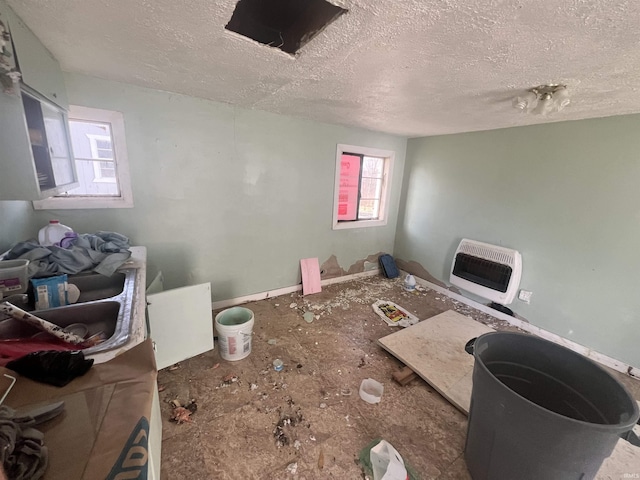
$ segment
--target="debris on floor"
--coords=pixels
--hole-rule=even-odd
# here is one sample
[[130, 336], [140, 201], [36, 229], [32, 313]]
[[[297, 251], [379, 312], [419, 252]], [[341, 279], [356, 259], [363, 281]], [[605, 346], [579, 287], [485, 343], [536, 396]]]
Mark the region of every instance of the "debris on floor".
[[350, 388], [348, 387], [342, 387], [340, 391], [340, 394], [343, 396], [351, 396], [352, 392]]
[[[223, 388], [227, 388], [233, 385], [233, 384], [237, 384], [239, 387], [242, 383], [237, 375], [233, 374], [228, 374], [224, 376], [223, 375], [222, 382], [215, 388], [218, 389]], [[235, 393], [235, 390], [234, 392], [231, 393]]]
[[375, 404], [380, 402], [383, 394], [384, 388], [382, 384], [371, 378], [363, 379], [360, 386], [359, 392], [361, 399], [370, 404]]
[[236, 375], [232, 374], [228, 374], [223, 377], [223, 382], [228, 385], [229, 385], [238, 381], [238, 377]]
[[[384, 478], [395, 479], [401, 478], [411, 480], [418, 480], [419, 477], [414, 469], [410, 465], [406, 463], [392, 445], [382, 439], [379, 438], [372, 441], [360, 451], [358, 458], [364, 476], [373, 479], [383, 478], [384, 477], [375, 475], [380, 475], [380, 471], [385, 462], [380, 460], [386, 458], [391, 460], [391, 450], [397, 454], [399, 460], [393, 459], [394, 466], [401, 462], [402, 468], [394, 469], [394, 472], [400, 472], [392, 476]], [[384, 454], [376, 453], [376, 450], [386, 450]], [[371, 464], [374, 460], [378, 460], [376, 465]], [[401, 477], [402, 471], [404, 469], [404, 476]], [[386, 448], [382, 449], [383, 445]], [[374, 451], [372, 456], [372, 449]]]
[[283, 370], [284, 366], [284, 364], [282, 360], [280, 359], [276, 359], [271, 363], [273, 363], [273, 367], [276, 372], [279, 372]]
[[187, 423], [192, 423], [191, 417], [192, 412], [187, 409], [183, 407], [175, 407], [171, 416], [171, 420], [178, 424]]
[[392, 302], [384, 300], [377, 300], [372, 306], [374, 312], [390, 326], [396, 326], [407, 327], [415, 324], [419, 322], [418, 318], [407, 310]]
[[191, 415], [197, 411], [197, 404], [195, 400], [196, 399], [192, 399], [185, 405], [183, 407], [177, 399], [170, 402], [173, 408], [173, 410], [170, 419], [178, 424], [187, 423], [192, 423]]
[[296, 475], [298, 466], [297, 462], [296, 462], [289, 464], [287, 467], [287, 472], [291, 473], [292, 475]]
[[273, 432], [273, 435], [275, 439], [276, 446], [280, 448], [295, 443], [295, 441], [291, 441], [295, 434], [293, 428], [300, 424], [303, 420], [302, 412], [299, 409], [291, 415], [286, 414], [284, 415], [280, 414], [280, 418]]
[[407, 476], [407, 471], [404, 464], [404, 461], [401, 456], [393, 446], [385, 440], [382, 440], [370, 449], [370, 459], [373, 472], [374, 480], [402, 480], [406, 480]]
[[[376, 300], [385, 299], [395, 302], [420, 319], [426, 319], [451, 308], [484, 323], [498, 320], [452, 299], [417, 285], [414, 292], [404, 291], [404, 275], [393, 280], [372, 276], [327, 286], [322, 292], [305, 298], [298, 292], [250, 303], [256, 317], [251, 357], [231, 364], [221, 360], [219, 348], [181, 362], [179, 370], [164, 369], [158, 373], [158, 384], [166, 386], [161, 405], [163, 428], [170, 429], [163, 440], [162, 468], [168, 478], [217, 478], [227, 480], [238, 478], [317, 479], [334, 478], [349, 479], [362, 478], [360, 464], [353, 461], [362, 447], [377, 435], [389, 431], [388, 440], [397, 447], [405, 461], [419, 468], [422, 478], [451, 478], [469, 480], [461, 455], [466, 431], [466, 418], [425, 382], [417, 381], [404, 389], [389, 377], [402, 365], [378, 345], [377, 340], [393, 332], [402, 333], [380, 320], [370, 307]], [[384, 402], [374, 405], [365, 404], [358, 395], [361, 380], [368, 377], [378, 378], [384, 383]], [[179, 415], [172, 421], [173, 405], [166, 401], [177, 398], [183, 401], [196, 396], [200, 413]], [[278, 357], [283, 363], [283, 371], [276, 372], [272, 362]], [[313, 323], [304, 322], [304, 312], [313, 312]], [[401, 415], [397, 415], [397, 405], [411, 406]], [[296, 474], [286, 469], [294, 463]], [[193, 442], [198, 442], [203, 448], [194, 449]], [[211, 366], [221, 362], [216, 372]], [[176, 426], [178, 419], [187, 426]]]

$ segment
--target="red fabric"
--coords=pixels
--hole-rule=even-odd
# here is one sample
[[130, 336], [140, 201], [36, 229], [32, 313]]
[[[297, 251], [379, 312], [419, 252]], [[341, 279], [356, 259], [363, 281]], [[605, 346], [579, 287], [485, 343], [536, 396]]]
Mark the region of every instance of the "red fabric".
[[79, 350], [78, 346], [73, 345], [53, 340], [23, 339], [9, 339], [7, 340], [0, 340], [0, 366], [4, 366], [11, 361], [33, 352], [49, 350], [66, 351]]

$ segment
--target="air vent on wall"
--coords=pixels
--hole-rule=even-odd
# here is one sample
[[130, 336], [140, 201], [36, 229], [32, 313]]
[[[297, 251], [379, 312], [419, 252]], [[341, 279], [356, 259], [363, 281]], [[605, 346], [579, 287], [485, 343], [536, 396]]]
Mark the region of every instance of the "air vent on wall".
[[278, 48], [287, 53], [291, 54], [295, 53], [337, 18], [348, 11], [324, 0], [240, 0], [237, 4], [231, 19], [225, 28], [263, 44], [269, 46]]

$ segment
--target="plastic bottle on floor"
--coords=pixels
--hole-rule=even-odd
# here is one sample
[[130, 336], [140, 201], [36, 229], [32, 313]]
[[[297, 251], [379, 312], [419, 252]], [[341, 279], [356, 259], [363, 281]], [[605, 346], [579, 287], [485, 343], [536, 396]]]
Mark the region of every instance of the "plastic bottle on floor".
[[416, 281], [414, 276], [410, 274], [406, 276], [404, 283], [404, 287], [406, 291], [414, 291], [416, 286]]
[[39, 243], [44, 246], [59, 245], [60, 241], [64, 238], [66, 233], [73, 233], [73, 230], [69, 227], [60, 223], [59, 220], [50, 220], [48, 225], [39, 230], [38, 239]]

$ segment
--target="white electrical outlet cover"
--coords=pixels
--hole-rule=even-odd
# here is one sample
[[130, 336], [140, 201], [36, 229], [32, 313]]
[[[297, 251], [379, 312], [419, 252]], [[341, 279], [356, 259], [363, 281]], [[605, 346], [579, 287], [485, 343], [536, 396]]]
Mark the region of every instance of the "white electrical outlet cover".
[[530, 303], [532, 294], [532, 291], [520, 290], [518, 297], [520, 300], [526, 303]]

